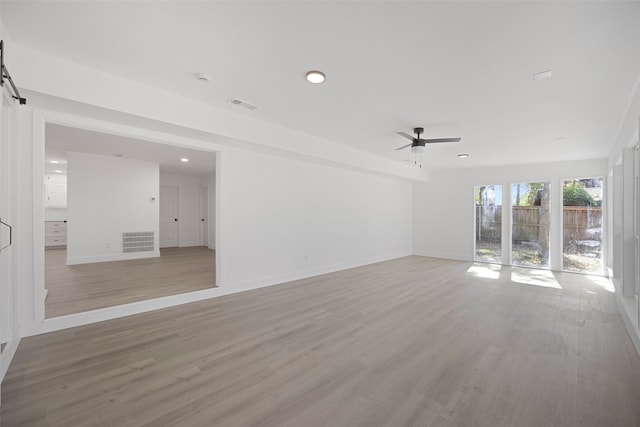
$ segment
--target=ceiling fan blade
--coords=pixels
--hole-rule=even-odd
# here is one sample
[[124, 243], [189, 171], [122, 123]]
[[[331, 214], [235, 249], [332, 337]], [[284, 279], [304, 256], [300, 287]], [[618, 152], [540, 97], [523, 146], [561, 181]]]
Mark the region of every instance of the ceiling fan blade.
[[425, 143], [441, 143], [460, 142], [462, 138], [435, 138], [433, 139], [423, 139], [419, 140]]
[[397, 134], [406, 138], [412, 141], [413, 141], [415, 137], [408, 134], [404, 132], [397, 132]]
[[413, 143], [411, 143], [400, 147], [396, 149], [396, 151], [404, 149], [409, 147], [412, 146]]

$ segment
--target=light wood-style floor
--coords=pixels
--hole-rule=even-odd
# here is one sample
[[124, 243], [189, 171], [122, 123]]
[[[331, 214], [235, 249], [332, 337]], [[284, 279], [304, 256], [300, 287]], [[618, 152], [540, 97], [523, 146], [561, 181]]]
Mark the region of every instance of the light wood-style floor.
[[45, 254], [45, 285], [48, 291], [45, 307], [46, 318], [81, 312], [128, 303], [215, 287], [215, 252], [205, 247], [162, 248], [160, 257], [121, 261], [96, 263], [66, 266], [66, 249], [46, 249]]
[[640, 361], [617, 311], [613, 294], [605, 288], [605, 279], [561, 272], [547, 278], [544, 271], [482, 265], [420, 257], [409, 257], [116, 320], [23, 339], [3, 385], [2, 426], [332, 426], [510, 426], [640, 426]]

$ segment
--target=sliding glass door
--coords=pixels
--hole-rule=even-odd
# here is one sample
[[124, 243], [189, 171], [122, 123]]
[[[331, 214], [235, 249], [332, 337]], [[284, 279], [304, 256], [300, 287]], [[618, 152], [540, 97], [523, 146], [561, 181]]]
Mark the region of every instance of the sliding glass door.
[[548, 268], [549, 264], [550, 199], [549, 194], [549, 181], [512, 184], [511, 193], [512, 207], [511, 211], [512, 215], [512, 264], [522, 266]]
[[585, 179], [563, 181], [563, 270], [585, 273], [602, 274], [604, 270], [602, 254], [602, 235], [603, 225], [602, 218], [603, 182], [602, 178], [589, 178]]
[[475, 204], [475, 260], [478, 261], [501, 263], [501, 245], [502, 241], [501, 237], [502, 217], [502, 185], [490, 185], [488, 186], [477, 186], [474, 188]]

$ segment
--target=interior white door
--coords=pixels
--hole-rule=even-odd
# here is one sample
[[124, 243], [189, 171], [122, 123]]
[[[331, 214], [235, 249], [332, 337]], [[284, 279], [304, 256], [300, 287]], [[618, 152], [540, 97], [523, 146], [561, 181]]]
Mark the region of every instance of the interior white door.
[[[10, 259], [13, 248], [8, 247], [10, 240], [10, 232], [8, 227], [0, 223], [0, 345], [0, 355], [9, 339], [11, 320], [11, 312], [12, 306], [10, 303], [11, 299], [10, 272], [12, 264]], [[9, 184], [10, 179], [9, 168], [9, 115], [10, 110], [3, 98], [3, 93], [0, 93], [0, 103], [2, 101], [0, 121], [0, 219], [7, 223], [11, 222], [9, 217], [10, 207], [9, 193], [10, 189]], [[5, 364], [4, 359], [0, 358], [0, 363]], [[0, 374], [0, 382], [2, 377]]]
[[209, 206], [208, 199], [208, 187], [202, 187], [201, 190], [201, 237], [202, 245], [208, 247], [209, 236], [208, 215]]
[[179, 196], [177, 187], [173, 186], [160, 186], [160, 225], [160, 229], [159, 244], [160, 248], [171, 247], [178, 247], [178, 198]]

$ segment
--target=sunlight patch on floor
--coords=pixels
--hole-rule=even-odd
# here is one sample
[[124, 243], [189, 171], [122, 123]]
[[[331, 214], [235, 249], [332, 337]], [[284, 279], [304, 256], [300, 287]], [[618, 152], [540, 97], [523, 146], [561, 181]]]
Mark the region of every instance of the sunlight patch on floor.
[[611, 293], [615, 293], [615, 288], [612, 282], [612, 281], [605, 277], [599, 276], [595, 276], [587, 275], [585, 277], [598, 286], [607, 291]]
[[474, 263], [467, 271], [467, 273], [477, 277], [493, 279], [499, 279], [500, 273], [502, 266], [497, 264], [492, 264]]
[[514, 268], [511, 274], [511, 281], [517, 283], [551, 288], [558, 289], [562, 289], [559, 283], [554, 276], [552, 272], [548, 270], [526, 269]]

